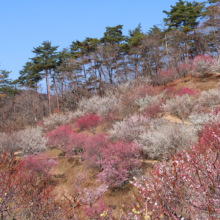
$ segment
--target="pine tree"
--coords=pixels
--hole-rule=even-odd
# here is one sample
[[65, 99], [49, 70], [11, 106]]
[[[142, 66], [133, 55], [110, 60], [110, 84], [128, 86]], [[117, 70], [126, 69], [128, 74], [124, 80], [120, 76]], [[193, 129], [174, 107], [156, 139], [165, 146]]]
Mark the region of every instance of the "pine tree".
[[141, 29], [141, 24], [140, 24], [133, 30], [129, 30], [129, 35], [126, 40], [128, 42], [129, 46], [129, 53], [134, 56], [133, 61], [134, 59], [135, 69], [135, 78], [137, 81], [138, 77], [138, 67], [139, 57], [138, 52], [140, 47], [142, 43], [142, 41], [145, 37]]
[[37, 90], [37, 86], [38, 82], [42, 80], [42, 75], [36, 71], [33, 67], [34, 63], [32, 62], [26, 62], [26, 64], [24, 65], [22, 70], [20, 71], [19, 72], [20, 75], [18, 79], [14, 81], [14, 83], [18, 83], [22, 86], [27, 86], [31, 88], [36, 88]]
[[204, 7], [204, 3], [199, 3], [194, 1], [193, 3], [181, 0], [178, 1], [175, 6], [171, 6], [171, 10], [169, 12], [164, 10], [163, 12], [168, 16], [168, 17], [163, 20], [167, 23], [168, 27], [168, 31], [174, 29], [183, 31], [186, 35], [185, 43], [187, 60], [189, 63], [188, 37], [188, 33], [194, 29], [198, 24], [198, 20], [202, 15], [202, 11]]
[[104, 36], [105, 37], [101, 38], [101, 42], [104, 43], [105, 46], [110, 46], [108, 47], [112, 48], [113, 53], [115, 62], [115, 66], [117, 74], [117, 79], [118, 83], [120, 82], [119, 77], [119, 71], [117, 62], [120, 55], [121, 50], [120, 44], [125, 41], [125, 37], [122, 32], [123, 25], [116, 25], [118, 26], [110, 27], [106, 27], [106, 31], [104, 32]]
[[41, 46], [34, 48], [34, 50], [32, 52], [36, 54], [36, 56], [32, 58], [29, 58], [32, 60], [33, 64], [32, 69], [34, 72], [34, 73], [39, 74], [42, 78], [44, 77], [46, 78], [47, 90], [48, 100], [48, 104], [49, 114], [51, 114], [51, 108], [49, 80], [49, 75], [51, 72], [56, 66], [57, 56], [56, 58], [57, 53], [56, 51], [58, 47], [59, 46], [51, 46], [51, 42], [47, 41], [44, 41]]

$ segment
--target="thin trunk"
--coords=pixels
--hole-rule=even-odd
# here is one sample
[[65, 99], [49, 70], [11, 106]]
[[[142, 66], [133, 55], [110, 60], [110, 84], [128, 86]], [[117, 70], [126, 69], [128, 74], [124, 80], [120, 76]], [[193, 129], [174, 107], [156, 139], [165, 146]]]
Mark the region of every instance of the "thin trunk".
[[186, 52], [187, 60], [187, 64], [189, 64], [189, 57], [188, 44], [188, 36], [186, 32], [186, 44], [185, 42], [186, 48]]
[[168, 46], [166, 34], [165, 33], [166, 46], [167, 62], [168, 64], [168, 70], [170, 70], [170, 64], [169, 57]]
[[77, 97], [78, 103], [80, 101], [80, 97], [79, 96], [77, 84], [75, 82], [72, 76], [72, 74], [70, 71], [69, 75], [73, 83], [75, 92]]
[[48, 70], [46, 67], [46, 80], [47, 88], [48, 102], [48, 106], [49, 114], [51, 114], [51, 102], [50, 97], [49, 82]]
[[100, 92], [100, 96], [102, 96], [103, 90], [102, 83], [102, 79], [101, 72], [98, 68], [100, 82], [99, 84], [100, 90], [99, 88]]
[[117, 73], [117, 79], [119, 85], [119, 75], [117, 63], [116, 55], [114, 49], [113, 51], [115, 60], [115, 64]]
[[89, 55], [89, 58], [92, 71], [95, 81], [95, 91], [96, 95], [98, 95], [97, 90], [97, 81], [96, 77], [93, 66], [91, 60]]
[[88, 92], [87, 83], [87, 79], [86, 75], [85, 66], [83, 62], [83, 67], [85, 80], [86, 90], [86, 98], [88, 101]]
[[135, 54], [135, 77], [136, 83], [138, 78], [137, 66], [138, 60], [137, 61], [138, 57], [137, 56], [139, 55]]
[[54, 77], [53, 76], [53, 81], [55, 86], [56, 96], [57, 102], [57, 106], [58, 114], [60, 112], [59, 109], [60, 109], [59, 106], [59, 98], [57, 88], [56, 82]]

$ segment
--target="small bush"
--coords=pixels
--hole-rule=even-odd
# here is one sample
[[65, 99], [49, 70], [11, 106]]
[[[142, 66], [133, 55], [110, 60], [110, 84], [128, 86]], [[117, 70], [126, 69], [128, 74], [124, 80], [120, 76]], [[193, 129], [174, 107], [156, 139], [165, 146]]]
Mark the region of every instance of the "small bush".
[[100, 181], [110, 186], [115, 185], [119, 185], [123, 183], [128, 180], [131, 176], [131, 172], [139, 168], [141, 164], [139, 160], [140, 158], [140, 147], [136, 144], [132, 143], [118, 142], [115, 144], [110, 144], [107, 148], [103, 149], [103, 153], [102, 170], [103, 171], [98, 174]]
[[85, 115], [75, 120], [75, 126], [83, 130], [84, 129], [91, 129], [98, 126], [99, 123], [103, 121], [102, 120], [97, 114], [93, 114], [87, 113]]
[[178, 71], [181, 78], [182, 76], [184, 80], [187, 75], [188, 75], [191, 70], [191, 66], [188, 64], [182, 63], [177, 67], [178, 69]]
[[218, 73], [220, 73], [220, 58], [219, 57], [215, 59], [214, 60], [210, 68], [211, 72]]
[[197, 140], [196, 132], [193, 129], [186, 126], [182, 124], [172, 123], [165, 120], [159, 119], [152, 123], [148, 132], [141, 135], [140, 136], [138, 143], [142, 146], [144, 151], [149, 158], [156, 159], [164, 159], [168, 158], [175, 153], [188, 147], [191, 142], [196, 142]]
[[47, 140], [46, 138], [42, 136], [42, 128], [38, 127], [36, 128], [27, 128], [23, 130], [17, 132], [13, 132], [8, 134], [0, 134], [0, 151], [3, 152], [7, 149], [10, 152], [21, 151], [25, 155], [33, 154], [37, 154], [46, 150], [46, 144]]
[[136, 104], [140, 107], [140, 111], [144, 111], [148, 105], [155, 104], [159, 102], [161, 102], [161, 100], [163, 97], [165, 93], [165, 90], [164, 92], [160, 94], [155, 96], [151, 96], [147, 95], [143, 98], [142, 98], [137, 101], [136, 100]]
[[211, 89], [207, 91], [203, 91], [201, 94], [200, 98], [198, 100], [199, 104], [204, 106], [209, 107], [220, 104], [220, 90], [216, 89]]
[[43, 155], [32, 155], [27, 157], [26, 157], [24, 161], [23, 162], [23, 166], [24, 168], [32, 171], [33, 172], [35, 172], [42, 177], [42, 176], [46, 176], [48, 177], [54, 173], [52, 173], [55, 167], [56, 168], [58, 166], [58, 162], [57, 161], [52, 159], [48, 159]]
[[102, 117], [104, 117], [110, 113], [114, 113], [117, 110], [118, 106], [118, 101], [119, 101], [114, 95], [110, 94], [109, 97], [104, 97], [102, 98], [98, 96], [95, 96], [89, 99], [90, 100], [83, 99], [79, 104], [79, 110], [88, 113], [93, 114], [97, 114]]
[[62, 150], [67, 154], [64, 156], [68, 157], [84, 152], [84, 142], [86, 141], [87, 137], [87, 135], [79, 133], [75, 133], [71, 128], [69, 125], [61, 125], [63, 126], [58, 126], [55, 130], [48, 132], [46, 136], [47, 136], [48, 140], [47, 145], [49, 147], [56, 147], [61, 146], [61, 150]]
[[43, 125], [46, 130], [51, 130], [55, 128], [56, 126], [60, 126], [64, 124], [67, 124], [69, 121], [69, 119], [67, 115], [65, 114], [58, 114], [54, 113], [56, 114], [52, 114], [48, 117], [43, 119]]
[[163, 111], [162, 104], [163, 106], [163, 101], [161, 100], [153, 104], [148, 105], [145, 109], [144, 113], [147, 117], [152, 118], [156, 118], [160, 115], [157, 115]]
[[192, 111], [192, 109], [194, 105], [193, 100], [192, 102], [188, 94], [185, 95], [181, 96], [178, 96], [169, 100], [168, 99], [164, 105], [163, 103], [163, 108], [165, 112], [169, 112], [171, 114], [175, 115], [183, 121], [185, 120]]
[[161, 84], [166, 85], [168, 82], [173, 80], [174, 78], [175, 80], [175, 75], [176, 75], [174, 71], [172, 70], [160, 70], [157, 76], [158, 83]]
[[191, 122], [195, 127], [197, 131], [198, 129], [198, 131], [202, 129], [205, 124], [215, 123], [220, 122], [220, 112], [216, 111], [214, 110], [216, 109], [212, 109], [211, 112], [207, 113], [201, 112], [200, 113], [194, 112], [190, 115], [189, 114], [188, 121]]
[[192, 66], [194, 72], [196, 72], [200, 73], [204, 80], [205, 73], [208, 69], [209, 70], [213, 63], [213, 58], [212, 60], [211, 56], [207, 55], [199, 55], [195, 57], [192, 62], [193, 66], [193, 68]]
[[71, 126], [67, 125], [61, 125], [63, 126], [59, 126], [55, 129], [47, 133], [46, 136], [48, 139], [47, 146], [52, 147], [58, 147], [59, 145], [63, 147], [64, 146], [68, 145], [70, 137], [73, 132]]
[[146, 129], [146, 123], [150, 122], [149, 121], [149, 119], [141, 115], [135, 114], [134, 115], [130, 117], [126, 117], [123, 121], [119, 122], [117, 122], [113, 125], [113, 129], [109, 130], [108, 133], [110, 134], [110, 138], [113, 140], [122, 140], [126, 142], [131, 142], [138, 138], [140, 134], [142, 134]]
[[103, 156], [103, 149], [107, 148], [108, 142], [108, 140], [104, 134], [98, 134], [87, 138], [84, 145], [85, 149], [85, 153], [83, 154], [83, 158], [89, 165], [93, 167], [98, 167], [101, 171], [102, 166]]

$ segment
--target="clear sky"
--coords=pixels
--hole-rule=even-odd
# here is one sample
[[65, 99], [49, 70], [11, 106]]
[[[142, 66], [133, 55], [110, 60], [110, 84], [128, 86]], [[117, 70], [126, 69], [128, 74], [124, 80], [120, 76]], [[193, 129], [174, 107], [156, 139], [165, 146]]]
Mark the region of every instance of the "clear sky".
[[87, 37], [93, 37], [98, 38], [102, 37], [106, 27], [120, 24], [124, 25], [123, 30], [124, 35], [127, 35], [129, 29], [133, 29], [141, 22], [143, 32], [147, 32], [153, 25], [161, 24], [165, 14], [161, 11], [170, 9], [170, 5], [175, 5], [177, 0], [61, 0], [0, 0], [0, 69], [5, 69], [12, 72], [10, 77], [15, 80], [19, 75], [19, 71], [29, 58], [35, 55], [31, 52], [33, 48], [39, 46], [43, 41], [47, 40], [51, 41], [53, 46], [59, 46], [59, 50], [68, 47], [73, 40], [83, 40]]

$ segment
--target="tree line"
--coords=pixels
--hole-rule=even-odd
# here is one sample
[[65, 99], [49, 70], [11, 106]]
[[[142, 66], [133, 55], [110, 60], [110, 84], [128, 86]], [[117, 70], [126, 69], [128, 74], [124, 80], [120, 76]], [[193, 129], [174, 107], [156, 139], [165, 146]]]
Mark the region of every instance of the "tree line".
[[[12, 81], [9, 77], [10, 72], [1, 69], [0, 76], [0, 94], [1, 102], [0, 113], [2, 121], [6, 121], [6, 119], [14, 119], [25, 110], [22, 120], [26, 120], [29, 116], [32, 123], [38, 121], [41, 117], [51, 113], [55, 108], [58, 112], [76, 108], [77, 102], [84, 98], [88, 99], [92, 95], [102, 95], [108, 90], [114, 91], [117, 85], [132, 79], [138, 80], [142, 76], [151, 78], [153, 84], [161, 84], [161, 75], [165, 74], [169, 75], [170, 71], [175, 70], [175, 76], [170, 77], [180, 77], [179, 68], [180, 63], [190, 65], [192, 59], [198, 55], [203, 55], [208, 54], [214, 57], [219, 56], [220, 52], [220, 0], [210, 0], [201, 3], [194, 1], [192, 2], [180, 0], [173, 6], [171, 6], [170, 11], [164, 11], [165, 17], [161, 25], [155, 25], [145, 33], [140, 24], [133, 30], [129, 30], [128, 36], [122, 33], [123, 25], [119, 25], [112, 27], [107, 27], [103, 35], [100, 39], [87, 37], [82, 41], [75, 40], [68, 48], [58, 51], [58, 46], [52, 46], [51, 41], [45, 41], [39, 46], [33, 49], [34, 56], [27, 61], [21, 70], [18, 79]], [[39, 92], [39, 83], [46, 78], [47, 92], [47, 96]], [[25, 99], [29, 104], [18, 104], [18, 99], [20, 103]], [[24, 91], [23, 87], [29, 88]], [[29, 113], [27, 109], [30, 108]]]

